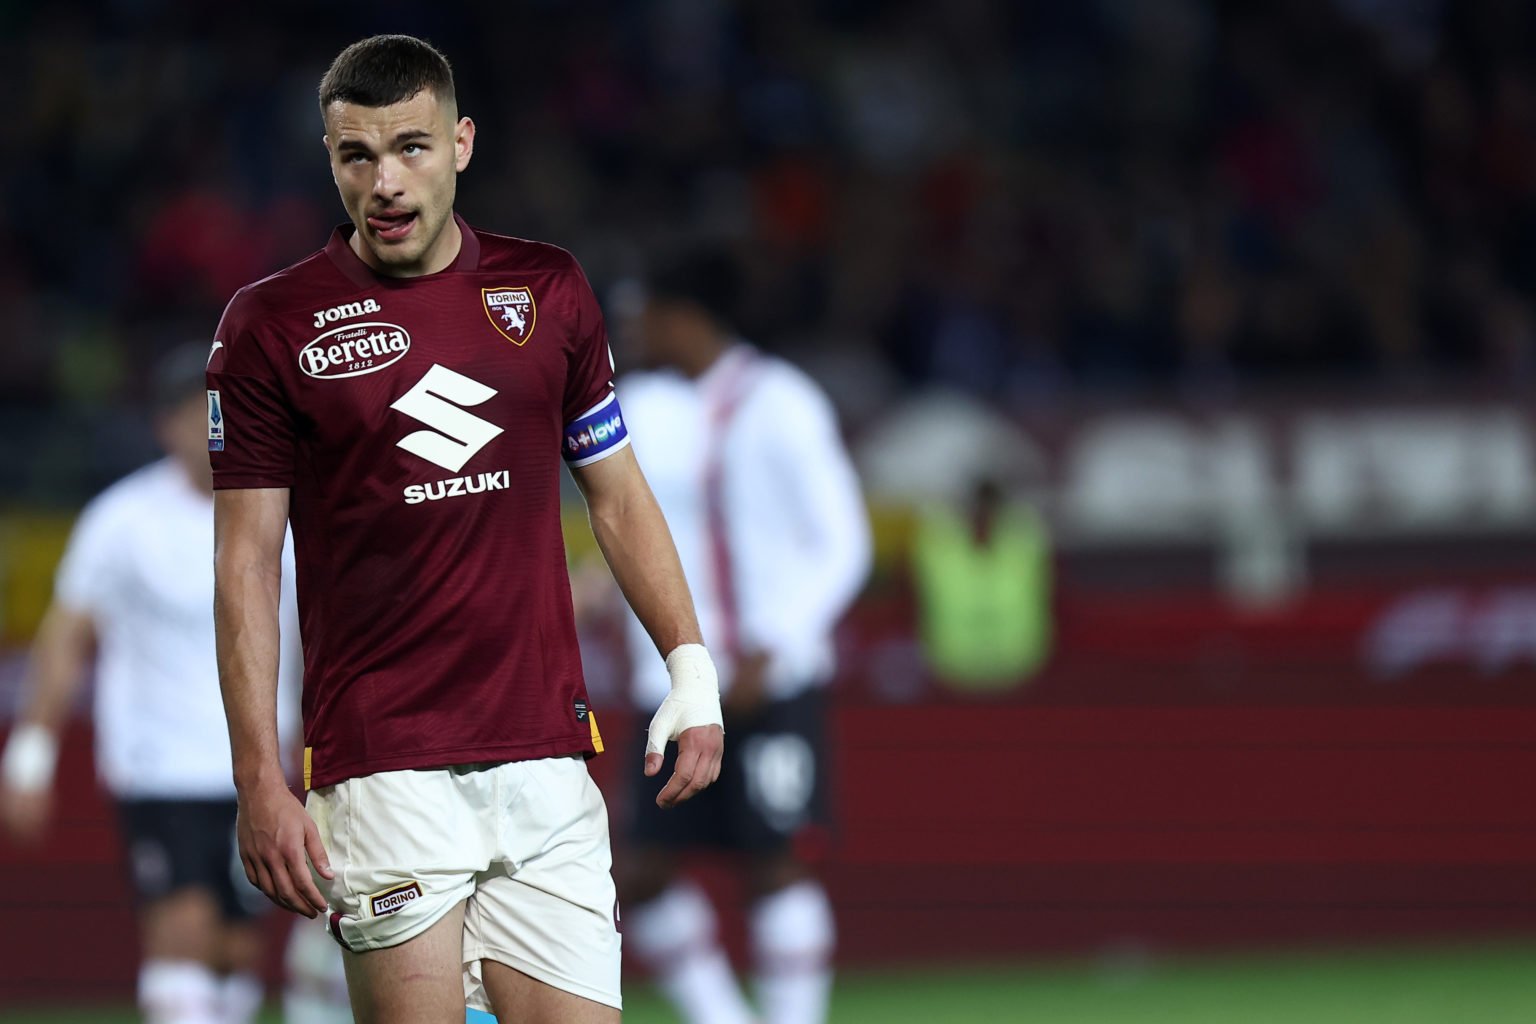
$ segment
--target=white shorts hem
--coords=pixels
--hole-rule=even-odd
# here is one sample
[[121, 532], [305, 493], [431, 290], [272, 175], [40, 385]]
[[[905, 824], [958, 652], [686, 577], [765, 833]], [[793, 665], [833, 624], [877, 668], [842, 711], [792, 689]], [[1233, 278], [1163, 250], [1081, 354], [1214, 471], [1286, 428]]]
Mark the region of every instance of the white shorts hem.
[[384, 936], [374, 939], [368, 934], [384, 929], [367, 928], [367, 922], [379, 919], [354, 919], [348, 922], [362, 941], [354, 942], [348, 939], [346, 946], [349, 952], [364, 953], [397, 947], [418, 937], [439, 922], [452, 910], [468, 898], [468, 892], [443, 901], [429, 913], [412, 916], [408, 925], [398, 931], [386, 930]]
[[[621, 993], [602, 990], [550, 971], [532, 963], [521, 957], [496, 948], [480, 945], [464, 950], [463, 958], [466, 968], [475, 961], [490, 960], [512, 968], [552, 987], [622, 1011]], [[479, 1000], [472, 998], [467, 1001], [471, 1008], [490, 1013], [494, 1012], [487, 999], [484, 1006], [475, 1005]], [[480, 992], [484, 992], [483, 980], [478, 987]]]

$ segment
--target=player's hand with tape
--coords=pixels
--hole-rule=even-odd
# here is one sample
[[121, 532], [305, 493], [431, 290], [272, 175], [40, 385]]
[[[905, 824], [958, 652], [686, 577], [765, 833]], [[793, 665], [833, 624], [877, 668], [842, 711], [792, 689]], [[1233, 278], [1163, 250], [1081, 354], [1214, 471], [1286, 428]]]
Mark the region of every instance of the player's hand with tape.
[[677, 741], [678, 751], [673, 773], [657, 796], [658, 806], [669, 808], [694, 796], [719, 778], [724, 746], [724, 732], [717, 672], [705, 647], [699, 644], [686, 644], [676, 647], [665, 659], [671, 682], [671, 690], [654, 715], [649, 726], [644, 770], [647, 777], [656, 776], [662, 768], [666, 743]]

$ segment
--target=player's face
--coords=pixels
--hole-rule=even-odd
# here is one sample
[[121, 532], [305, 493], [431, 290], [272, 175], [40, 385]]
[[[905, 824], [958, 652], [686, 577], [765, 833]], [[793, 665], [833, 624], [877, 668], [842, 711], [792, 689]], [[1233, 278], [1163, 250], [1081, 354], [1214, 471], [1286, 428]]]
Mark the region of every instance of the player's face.
[[450, 264], [458, 249], [458, 231], [450, 230], [457, 174], [466, 168], [472, 156], [475, 127], [468, 117], [457, 119], [453, 103], [442, 103], [429, 88], [402, 102], [384, 107], [369, 107], [336, 101], [326, 111], [326, 144], [339, 194], [356, 230], [352, 246], [372, 268], [392, 276], [415, 276], [440, 270]]
[[195, 392], [159, 414], [155, 425], [157, 438], [165, 452], [184, 468], [193, 479], [207, 483], [212, 480], [207, 451], [207, 396], [201, 392]]
[[694, 306], [688, 303], [667, 298], [651, 298], [646, 304], [639, 323], [638, 336], [641, 363], [651, 367], [688, 367], [700, 352], [709, 347], [714, 331], [712, 322]]

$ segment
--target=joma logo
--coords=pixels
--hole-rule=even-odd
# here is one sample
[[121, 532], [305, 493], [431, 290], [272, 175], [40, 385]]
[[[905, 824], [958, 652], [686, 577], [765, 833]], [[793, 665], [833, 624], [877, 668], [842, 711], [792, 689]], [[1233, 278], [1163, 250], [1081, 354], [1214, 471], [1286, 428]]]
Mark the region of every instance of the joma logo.
[[343, 304], [320, 311], [314, 312], [314, 328], [323, 328], [326, 324], [367, 314], [377, 313], [382, 310], [379, 304], [374, 298], [368, 298], [360, 302], [352, 302]]

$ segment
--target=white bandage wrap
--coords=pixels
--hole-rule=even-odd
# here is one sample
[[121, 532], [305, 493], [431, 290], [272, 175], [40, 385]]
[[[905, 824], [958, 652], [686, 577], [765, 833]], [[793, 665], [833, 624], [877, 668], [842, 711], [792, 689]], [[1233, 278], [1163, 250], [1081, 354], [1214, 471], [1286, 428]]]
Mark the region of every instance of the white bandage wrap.
[[53, 733], [45, 727], [35, 723], [18, 725], [11, 734], [0, 762], [0, 776], [9, 787], [26, 792], [39, 792], [52, 786], [58, 755], [58, 742]]
[[663, 753], [667, 742], [676, 740], [681, 733], [690, 728], [710, 725], [723, 726], [717, 672], [706, 648], [699, 644], [686, 644], [676, 647], [665, 659], [671, 682], [671, 690], [653, 717], [648, 730], [647, 753]]

